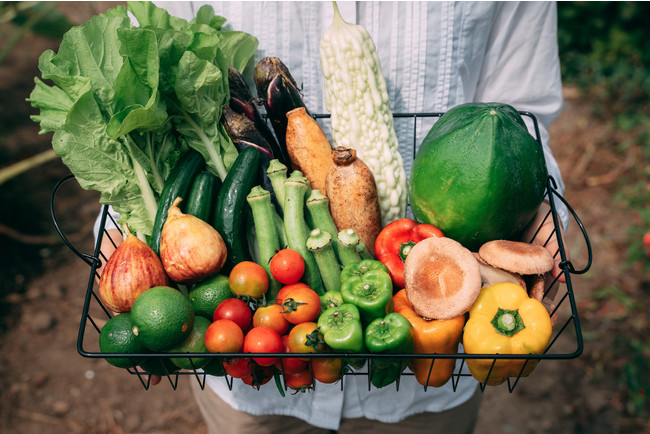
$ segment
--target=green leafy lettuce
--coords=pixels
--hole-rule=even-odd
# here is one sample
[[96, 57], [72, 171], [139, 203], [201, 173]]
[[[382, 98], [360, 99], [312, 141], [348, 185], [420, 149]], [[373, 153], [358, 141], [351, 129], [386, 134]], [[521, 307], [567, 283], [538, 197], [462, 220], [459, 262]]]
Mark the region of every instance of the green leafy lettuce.
[[128, 8], [139, 24], [132, 24], [125, 6], [117, 6], [68, 31], [64, 36], [58, 51], [46, 50], [38, 60], [42, 78], [35, 77], [35, 87], [28, 100], [40, 113], [31, 117], [41, 126], [41, 133], [53, 133], [53, 148], [84, 189], [100, 191], [100, 202], [112, 206], [121, 216], [120, 222], [144, 239], [151, 234], [159, 196], [167, 176], [182, 154], [191, 148], [202, 154], [208, 168], [223, 179], [237, 156], [237, 151], [221, 126], [221, 111], [230, 98], [227, 77], [228, 65], [243, 70], [257, 50], [258, 39], [247, 33], [221, 30], [226, 19], [215, 15], [211, 7], [203, 6], [192, 21], [187, 21], [173, 16], [149, 2], [128, 2]]

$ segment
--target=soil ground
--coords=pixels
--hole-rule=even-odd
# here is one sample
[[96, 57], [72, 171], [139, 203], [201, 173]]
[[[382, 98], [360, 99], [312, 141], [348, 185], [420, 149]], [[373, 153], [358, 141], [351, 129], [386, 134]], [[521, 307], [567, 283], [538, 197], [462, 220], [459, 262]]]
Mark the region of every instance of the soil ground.
[[[55, 183], [68, 174], [68, 169], [55, 159], [4, 184], [0, 189], [0, 245], [0, 432], [23, 433], [148, 433], [207, 432], [188, 386], [194, 377], [180, 376], [176, 391], [166, 381], [146, 391], [137, 378], [100, 360], [80, 357], [75, 346], [90, 268], [60, 241], [52, 223], [49, 206], [50, 193]], [[543, 361], [530, 377], [522, 379], [511, 394], [506, 384], [485, 390], [476, 433], [627, 433], [650, 432], [649, 420], [635, 416], [628, 404], [633, 395], [622, 383], [624, 369], [631, 364], [628, 356], [610, 349], [617, 340], [633, 333], [643, 339], [648, 323], [645, 314], [631, 322], [623, 299], [648, 300], [648, 279], [636, 266], [625, 266], [628, 230], [635, 220], [615, 197], [636, 156], [624, 156], [614, 150], [622, 139], [610, 129], [608, 122], [591, 119], [589, 99], [568, 88], [565, 109], [551, 129], [552, 146], [567, 181], [566, 197], [586, 227], [595, 257], [588, 273], [572, 277], [584, 340], [584, 353], [575, 359]], [[37, 136], [38, 128], [29, 118], [33, 110], [24, 100], [33, 87], [38, 55], [46, 49], [58, 47], [54, 41], [27, 35], [0, 66], [0, 168], [50, 148], [50, 136]], [[92, 224], [99, 209], [96, 193], [81, 190], [74, 180], [66, 182], [55, 198], [56, 215], [69, 238], [82, 252], [92, 252]], [[91, 15], [106, 9], [110, 2], [62, 3], [63, 11], [76, 23], [82, 23]], [[579, 270], [586, 262], [586, 243], [574, 222], [569, 231], [567, 245]], [[569, 353], [575, 350], [577, 342], [571, 325], [553, 347]], [[0, 34], [0, 41], [7, 39], [6, 26]]]

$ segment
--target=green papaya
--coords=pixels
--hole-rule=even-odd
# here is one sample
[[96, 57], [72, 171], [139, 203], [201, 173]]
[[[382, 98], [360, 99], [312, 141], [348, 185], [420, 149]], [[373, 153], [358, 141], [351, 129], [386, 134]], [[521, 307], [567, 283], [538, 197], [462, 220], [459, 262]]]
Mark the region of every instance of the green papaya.
[[529, 132], [519, 112], [509, 105], [500, 103], [468, 103], [454, 107], [441, 116], [425, 137], [414, 159], [409, 184], [409, 200], [415, 219], [438, 227], [449, 237], [459, 242], [469, 249], [475, 251], [485, 242], [496, 239], [517, 239], [533, 218], [544, 197], [548, 175], [542, 147]]

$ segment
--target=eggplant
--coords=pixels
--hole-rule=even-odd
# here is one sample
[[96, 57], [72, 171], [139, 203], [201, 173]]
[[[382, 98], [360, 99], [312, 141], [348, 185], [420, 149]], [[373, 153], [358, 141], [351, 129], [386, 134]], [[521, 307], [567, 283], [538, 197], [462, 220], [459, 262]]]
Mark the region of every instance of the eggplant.
[[270, 128], [267, 121], [263, 118], [258, 108], [256, 101], [251, 92], [242, 75], [235, 67], [228, 66], [228, 76], [230, 95], [229, 107], [235, 112], [244, 116], [253, 121], [258, 133], [262, 135], [268, 144], [274, 158], [276, 158], [285, 165], [290, 161], [286, 149], [281, 147]]
[[[288, 69], [278, 57], [266, 57], [259, 61], [255, 68], [254, 75], [254, 80], [256, 85], [258, 96], [263, 102], [277, 139], [284, 152], [286, 152], [286, 145], [287, 113], [296, 108], [305, 107], [300, 90]], [[284, 163], [288, 167], [292, 167], [287, 153], [287, 158], [288, 164]]]
[[254, 122], [245, 115], [236, 112], [228, 106], [223, 106], [221, 120], [228, 135], [239, 152], [246, 147], [252, 147], [256, 148], [260, 151], [261, 159], [261, 164], [259, 176], [259, 182], [264, 189], [270, 192], [272, 201], [280, 216], [282, 216], [282, 209], [277, 200], [271, 181], [266, 173], [271, 160], [275, 158], [269, 144], [263, 135], [256, 127]]

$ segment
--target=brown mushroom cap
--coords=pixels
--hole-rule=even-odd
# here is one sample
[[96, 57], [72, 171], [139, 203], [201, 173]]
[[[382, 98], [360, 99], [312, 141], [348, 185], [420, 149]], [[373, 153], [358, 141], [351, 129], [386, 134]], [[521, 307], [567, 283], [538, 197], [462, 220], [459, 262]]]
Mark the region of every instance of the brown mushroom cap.
[[479, 249], [479, 256], [492, 266], [524, 275], [542, 274], [552, 270], [554, 265], [554, 260], [552, 254], [546, 249], [539, 245], [516, 241], [500, 240], [495, 240], [484, 243]]
[[489, 264], [483, 259], [480, 256], [477, 252], [472, 252], [478, 262], [481, 275], [482, 285], [484, 287], [500, 283], [508, 282], [517, 284], [525, 288], [527, 287], [526, 282], [520, 274], [495, 267]]
[[412, 248], [405, 261], [404, 274], [406, 295], [415, 312], [426, 318], [443, 320], [454, 318], [468, 311], [478, 296], [481, 289], [481, 277], [478, 263], [471, 251], [467, 249], [456, 241], [445, 237], [432, 237], [421, 241]]

